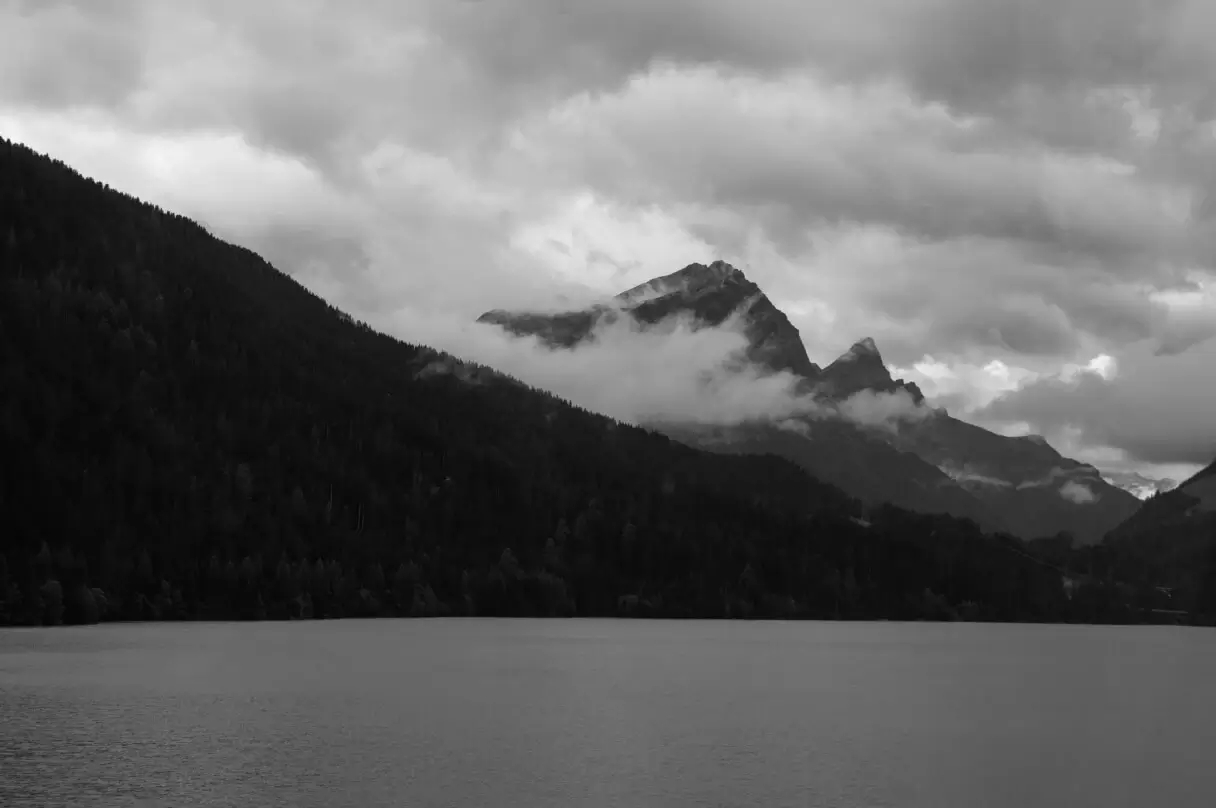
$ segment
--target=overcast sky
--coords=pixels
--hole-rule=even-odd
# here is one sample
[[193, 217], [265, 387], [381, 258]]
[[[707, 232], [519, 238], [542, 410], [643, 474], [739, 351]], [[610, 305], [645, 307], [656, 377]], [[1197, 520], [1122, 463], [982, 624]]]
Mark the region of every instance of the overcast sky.
[[219, 235], [251, 247], [341, 308], [399, 335], [512, 362], [465, 326], [485, 309], [574, 305], [696, 262], [724, 258], [743, 268], [795, 322], [813, 359], [825, 364], [862, 336], [874, 336], [889, 363], [953, 413], [994, 429], [1043, 433], [1062, 451], [1100, 466], [1179, 477], [1216, 456], [1216, 240], [1216, 3], [1200, 0], [365, 0], [0, 0], [0, 133], [63, 159], [89, 175], [205, 222]]

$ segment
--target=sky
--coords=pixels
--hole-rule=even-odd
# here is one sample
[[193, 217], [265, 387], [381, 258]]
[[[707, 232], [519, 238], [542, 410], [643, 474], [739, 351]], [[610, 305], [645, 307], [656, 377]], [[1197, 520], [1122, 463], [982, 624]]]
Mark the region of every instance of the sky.
[[[1064, 453], [1108, 471], [1183, 478], [1216, 455], [1216, 94], [1216, 52], [1207, 41], [1216, 21], [1211, 0], [666, 0], [173, 0], [0, 0], [0, 134], [51, 154], [90, 176], [203, 222], [220, 237], [251, 247], [332, 303], [381, 329], [488, 363], [617, 416], [697, 406], [696, 373], [739, 346], [738, 334], [703, 335], [676, 326], [661, 336], [626, 330], [577, 362], [470, 324], [487, 308], [573, 308], [692, 263], [724, 259], [743, 269], [798, 326], [812, 360], [825, 365], [863, 336], [874, 337], [891, 368], [953, 414], [1005, 434], [1041, 433]], [[722, 400], [755, 407], [736, 391]]]

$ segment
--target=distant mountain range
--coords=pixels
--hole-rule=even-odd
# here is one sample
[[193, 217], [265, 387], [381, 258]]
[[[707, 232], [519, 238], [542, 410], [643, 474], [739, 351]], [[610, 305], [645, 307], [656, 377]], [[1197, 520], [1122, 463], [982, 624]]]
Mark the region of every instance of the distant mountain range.
[[[943, 513], [971, 519], [989, 531], [1003, 531], [1026, 539], [1069, 533], [1081, 544], [1093, 544], [1134, 513], [1140, 504], [1136, 497], [1105, 479], [1095, 467], [1062, 456], [1040, 436], [1005, 437], [955, 418], [942, 409], [927, 406], [921, 390], [914, 384], [892, 377], [873, 339], [862, 339], [824, 369], [810, 361], [798, 331], [755, 283], [729, 263], [719, 261], [709, 264], [694, 264], [621, 293], [609, 301], [583, 310], [554, 314], [493, 310], [478, 319], [518, 335], [532, 335], [554, 348], [572, 349], [594, 339], [598, 328], [624, 316], [647, 328], [674, 316], [686, 316], [702, 327], [717, 327], [735, 316], [747, 341], [742, 359], [767, 373], [787, 372], [793, 376], [795, 392], [813, 405], [811, 413], [778, 423], [748, 423], [725, 427], [673, 422], [647, 424], [680, 441], [699, 448], [728, 453], [769, 453], [788, 458], [867, 504], [889, 503], [924, 513]], [[850, 416], [862, 403], [880, 401], [890, 417], [878, 421]]]
[[1177, 487], [1178, 481], [1168, 478], [1151, 478], [1136, 472], [1117, 472], [1105, 471], [1102, 475], [1107, 482], [1129, 492], [1139, 499], [1144, 500], [1156, 494], [1164, 493]]
[[1170, 608], [1200, 613], [1216, 611], [1216, 460], [1212, 464], [1173, 489], [1150, 497], [1136, 513], [1107, 536], [1101, 549], [1114, 560], [1109, 573], [1125, 580], [1152, 580], [1170, 583], [1161, 590], [1167, 594]]
[[1216, 460], [1214, 462], [1175, 488], [1150, 497], [1134, 516], [1118, 527], [1112, 536], [1121, 537], [1154, 533], [1164, 533], [1202, 529], [1216, 539]]

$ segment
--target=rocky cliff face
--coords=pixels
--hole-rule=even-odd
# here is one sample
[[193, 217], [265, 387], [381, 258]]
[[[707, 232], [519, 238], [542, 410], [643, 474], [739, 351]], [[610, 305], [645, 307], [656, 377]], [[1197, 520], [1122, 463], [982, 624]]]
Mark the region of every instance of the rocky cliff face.
[[866, 390], [882, 393], [906, 392], [913, 401], [918, 404], [924, 401], [924, 396], [916, 384], [894, 379], [890, 374], [873, 339], [866, 337], [856, 343], [847, 351], [827, 367], [819, 377], [820, 387], [825, 394], [838, 399], [843, 399]]
[[654, 279], [617, 295], [606, 303], [584, 310], [555, 314], [491, 311], [478, 318], [479, 322], [495, 324], [513, 333], [537, 336], [553, 347], [570, 347], [590, 337], [597, 326], [623, 315], [652, 326], [672, 316], [686, 315], [707, 326], [719, 326], [731, 316], [740, 317], [748, 341], [747, 360], [773, 372], [787, 371], [807, 379], [814, 379], [821, 371], [808, 357], [801, 337], [786, 315], [774, 306], [764, 293], [739, 270], [723, 261], [706, 264], [692, 264], [672, 274]]

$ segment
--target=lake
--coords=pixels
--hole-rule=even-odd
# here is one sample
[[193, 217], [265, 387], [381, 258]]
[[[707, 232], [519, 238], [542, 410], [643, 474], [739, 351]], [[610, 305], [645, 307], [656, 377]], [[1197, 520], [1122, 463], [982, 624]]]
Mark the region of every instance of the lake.
[[955, 624], [459, 619], [219, 624], [154, 624], [0, 630], [0, 806], [462, 806], [841, 806], [1041, 808], [1045, 806], [1211, 806], [1216, 794], [1216, 631], [1184, 628]]

